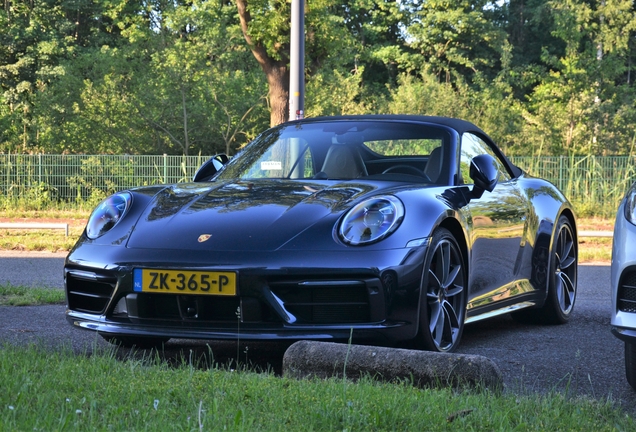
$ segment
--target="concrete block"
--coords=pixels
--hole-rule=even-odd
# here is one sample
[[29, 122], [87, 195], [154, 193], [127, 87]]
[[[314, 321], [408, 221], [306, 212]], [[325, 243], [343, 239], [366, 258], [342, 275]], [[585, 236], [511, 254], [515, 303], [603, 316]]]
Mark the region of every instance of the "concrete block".
[[497, 365], [491, 360], [483, 356], [432, 352], [425, 351], [345, 344], [327, 342], [299, 341], [290, 346], [286, 351], [283, 358], [283, 375], [287, 377], [300, 378], [316, 377], [320, 378], [339, 377], [355, 380], [365, 376], [388, 382], [402, 380], [410, 381], [417, 387], [439, 388], [454, 387], [452, 388], [478, 387], [498, 391], [503, 389], [503, 376]]

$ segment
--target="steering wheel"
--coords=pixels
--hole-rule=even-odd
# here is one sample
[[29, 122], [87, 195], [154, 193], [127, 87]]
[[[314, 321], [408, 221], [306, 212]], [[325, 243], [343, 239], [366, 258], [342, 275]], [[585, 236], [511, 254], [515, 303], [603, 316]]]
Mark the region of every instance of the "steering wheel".
[[403, 164], [401, 165], [396, 165], [388, 168], [381, 173], [385, 174], [388, 173], [395, 172], [413, 175], [421, 177], [428, 179], [427, 175], [422, 171], [412, 166]]

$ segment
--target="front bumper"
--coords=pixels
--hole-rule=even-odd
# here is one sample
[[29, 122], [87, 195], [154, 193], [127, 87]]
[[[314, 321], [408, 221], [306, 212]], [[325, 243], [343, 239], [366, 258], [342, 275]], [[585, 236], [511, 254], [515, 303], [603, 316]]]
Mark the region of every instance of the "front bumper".
[[632, 343], [632, 344], [636, 342], [636, 330], [616, 327], [612, 327], [611, 330], [614, 335], [621, 340], [625, 342]]
[[611, 319], [612, 333], [621, 340], [629, 342], [636, 342], [636, 227], [627, 220], [624, 215], [624, 202], [619, 207], [615, 223], [612, 251], [612, 261], [611, 268], [612, 310]]
[[[133, 250], [120, 247], [81, 245], [70, 253], [65, 266], [65, 280], [67, 299], [66, 319], [74, 326], [110, 335], [199, 339], [284, 340], [310, 339], [321, 340], [348, 339], [352, 333], [355, 340], [382, 339], [391, 342], [416, 337], [419, 312], [419, 290], [425, 247], [372, 251], [357, 249], [347, 252], [271, 252], [227, 253], [202, 257], [184, 251]], [[133, 291], [133, 272], [134, 268], [159, 268], [222, 271], [236, 271], [238, 275], [238, 296], [222, 297], [217, 296], [139, 293]]]

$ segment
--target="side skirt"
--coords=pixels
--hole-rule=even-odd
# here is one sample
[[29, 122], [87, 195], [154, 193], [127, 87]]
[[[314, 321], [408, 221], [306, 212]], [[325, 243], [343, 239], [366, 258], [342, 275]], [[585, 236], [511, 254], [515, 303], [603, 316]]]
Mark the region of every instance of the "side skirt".
[[491, 304], [468, 309], [465, 321], [465, 323], [469, 323], [478, 321], [496, 316], [502, 315], [522, 309], [539, 305], [543, 303], [545, 299], [543, 293], [538, 291], [534, 291], [529, 293], [525, 293], [505, 300], [495, 302]]

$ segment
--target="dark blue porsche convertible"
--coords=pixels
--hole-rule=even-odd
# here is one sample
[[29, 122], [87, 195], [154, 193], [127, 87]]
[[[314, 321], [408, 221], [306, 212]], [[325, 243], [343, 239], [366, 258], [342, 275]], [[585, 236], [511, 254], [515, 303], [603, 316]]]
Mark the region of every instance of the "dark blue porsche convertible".
[[82, 235], [67, 258], [64, 269], [67, 304], [66, 318], [73, 326], [94, 331], [113, 343], [143, 347], [158, 345], [171, 338], [265, 340], [343, 340], [387, 344], [409, 341], [424, 349], [450, 352], [458, 346], [465, 324], [509, 312], [518, 320], [559, 324], [569, 321], [577, 291], [577, 234], [573, 208], [560, 191], [549, 182], [530, 176], [512, 164], [484, 132], [469, 122], [449, 118], [414, 116], [348, 116], [299, 120], [268, 129], [231, 159], [219, 154], [200, 167], [191, 183], [149, 186], [122, 191], [104, 200], [93, 212]]

